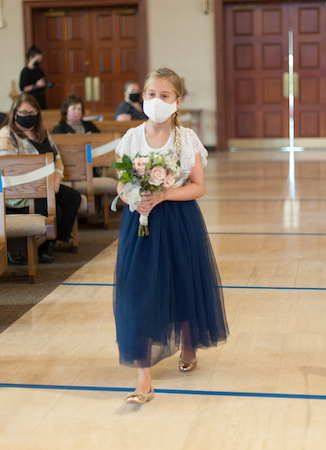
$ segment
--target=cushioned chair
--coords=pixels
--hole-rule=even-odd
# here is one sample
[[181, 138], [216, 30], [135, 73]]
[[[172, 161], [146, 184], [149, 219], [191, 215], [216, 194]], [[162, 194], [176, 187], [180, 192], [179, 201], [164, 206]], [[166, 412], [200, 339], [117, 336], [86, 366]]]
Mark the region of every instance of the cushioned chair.
[[[1, 194], [2, 200], [7, 199], [29, 199], [29, 214], [14, 214], [6, 215], [6, 220], [5, 227], [2, 227], [2, 232], [6, 231], [6, 239], [26, 238], [27, 246], [29, 282], [34, 284], [38, 264], [37, 237], [43, 237], [50, 240], [56, 238], [56, 216], [53, 153], [48, 153], [41, 155], [30, 155], [0, 156], [0, 168], [3, 172], [5, 177], [20, 177], [24, 175], [29, 174], [31, 181], [26, 181], [22, 184], [14, 185], [8, 185]], [[38, 198], [47, 198], [48, 218], [39, 214], [35, 214], [34, 200]], [[39, 179], [35, 179], [35, 171], [51, 164], [52, 172], [48, 175]]]

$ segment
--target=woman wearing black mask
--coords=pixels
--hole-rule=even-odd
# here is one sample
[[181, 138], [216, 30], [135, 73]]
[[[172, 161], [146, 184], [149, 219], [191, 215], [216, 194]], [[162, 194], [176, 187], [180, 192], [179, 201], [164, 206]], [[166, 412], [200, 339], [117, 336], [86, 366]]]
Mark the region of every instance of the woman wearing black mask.
[[118, 121], [141, 120], [147, 120], [148, 117], [144, 114], [141, 103], [141, 95], [139, 86], [136, 82], [132, 81], [127, 81], [124, 86], [124, 96], [125, 100], [119, 104], [115, 114], [115, 120]]
[[[56, 211], [57, 219], [57, 238], [54, 240], [44, 242], [39, 248], [39, 261], [45, 263], [52, 263], [54, 259], [53, 254], [54, 246], [57, 239], [65, 242], [68, 242], [71, 234], [73, 225], [80, 205], [81, 197], [79, 193], [74, 189], [60, 184], [63, 174], [63, 164], [58, 150], [50, 136], [43, 126], [40, 106], [36, 99], [29, 94], [22, 93], [15, 98], [9, 114], [0, 131], [0, 155], [39, 154], [50, 152], [54, 154], [55, 172]], [[12, 214], [16, 213], [21, 214], [28, 214], [29, 210], [28, 205], [28, 200], [19, 199], [6, 201], [7, 213]], [[46, 199], [36, 199], [35, 204], [35, 212], [39, 214], [46, 215], [47, 211]], [[8, 254], [9, 261], [13, 264], [27, 264], [20, 252], [15, 252], [15, 254]]]
[[47, 83], [44, 73], [40, 66], [43, 56], [41, 51], [35, 45], [31, 46], [26, 55], [28, 60], [27, 65], [22, 71], [20, 75], [20, 87], [21, 91], [25, 92], [30, 94], [37, 99], [40, 105], [41, 109], [47, 109], [46, 100], [44, 91]]

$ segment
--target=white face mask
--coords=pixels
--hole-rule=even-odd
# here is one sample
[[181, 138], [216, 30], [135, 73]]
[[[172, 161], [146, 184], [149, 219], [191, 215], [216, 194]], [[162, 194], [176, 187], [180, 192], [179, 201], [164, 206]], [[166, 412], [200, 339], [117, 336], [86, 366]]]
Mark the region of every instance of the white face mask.
[[144, 100], [143, 105], [143, 111], [153, 122], [158, 123], [162, 123], [169, 119], [172, 114], [177, 111], [177, 107], [175, 102], [171, 104], [163, 101], [157, 98], [150, 100]]

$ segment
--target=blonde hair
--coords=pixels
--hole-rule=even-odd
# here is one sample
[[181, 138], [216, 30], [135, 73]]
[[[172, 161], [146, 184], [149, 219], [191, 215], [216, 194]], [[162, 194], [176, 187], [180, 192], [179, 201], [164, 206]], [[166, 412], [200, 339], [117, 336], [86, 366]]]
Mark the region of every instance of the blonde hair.
[[[160, 80], [164, 79], [168, 80], [171, 84], [176, 94], [177, 98], [180, 97], [182, 98], [184, 90], [182, 81], [178, 74], [172, 70], [167, 68], [160, 68], [149, 73], [146, 77], [143, 92], [145, 93], [148, 86]], [[179, 111], [176, 111], [172, 116], [172, 128], [174, 132], [174, 141], [177, 155], [180, 155], [181, 149], [181, 141], [180, 126]]]

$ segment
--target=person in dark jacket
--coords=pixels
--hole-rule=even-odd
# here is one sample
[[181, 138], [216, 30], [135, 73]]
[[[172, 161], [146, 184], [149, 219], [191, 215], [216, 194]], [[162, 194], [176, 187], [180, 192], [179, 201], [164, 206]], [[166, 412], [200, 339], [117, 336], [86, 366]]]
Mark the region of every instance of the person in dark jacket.
[[74, 95], [71, 95], [64, 99], [61, 105], [61, 116], [59, 124], [52, 129], [52, 134], [71, 133], [75, 133], [79, 134], [86, 133], [97, 133], [101, 131], [90, 121], [83, 120], [84, 114], [84, 108], [83, 103], [81, 98]]
[[40, 65], [43, 58], [42, 51], [33, 44], [28, 51], [26, 56], [28, 61], [27, 64], [21, 72], [20, 77], [20, 88], [22, 92], [27, 93], [33, 96], [39, 103], [42, 110], [47, 109], [45, 94], [44, 92], [46, 87], [49, 85], [45, 77], [45, 75]]
[[118, 105], [115, 115], [114, 120], [119, 121], [142, 120], [147, 120], [148, 118], [143, 111], [141, 100], [141, 94], [139, 84], [133, 81], [127, 81], [124, 86], [124, 101]]

